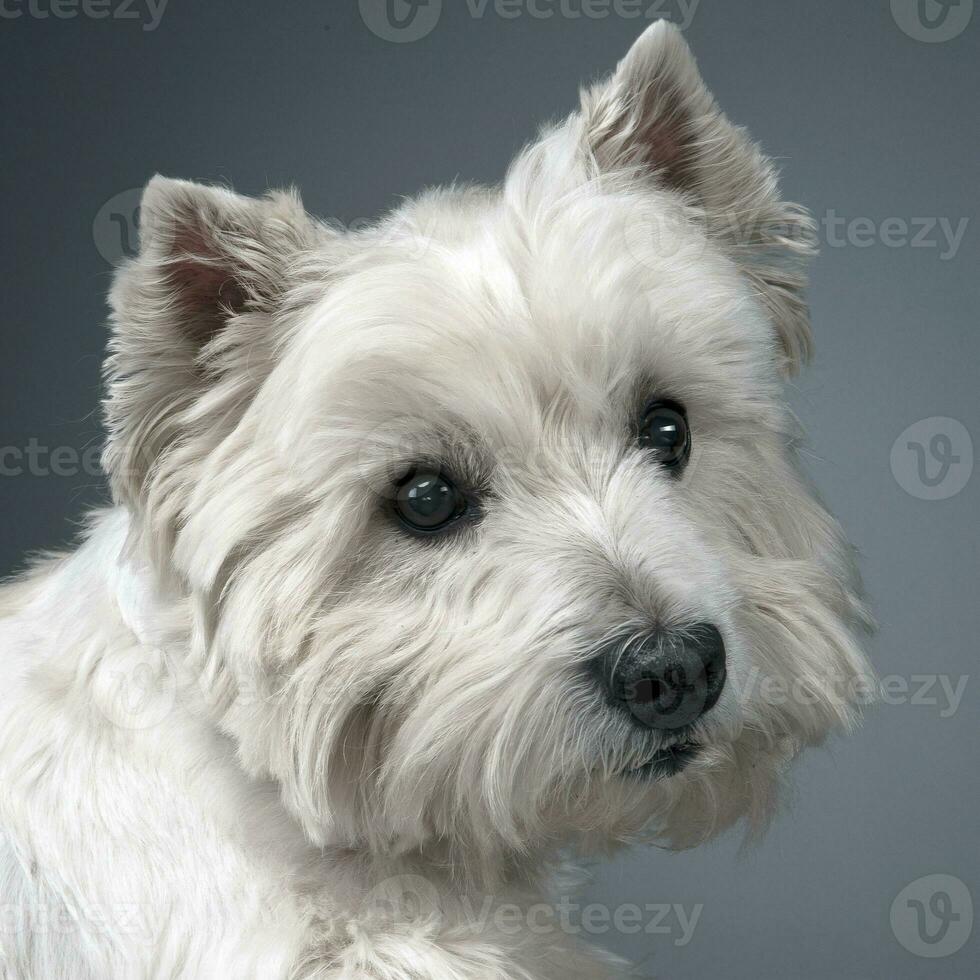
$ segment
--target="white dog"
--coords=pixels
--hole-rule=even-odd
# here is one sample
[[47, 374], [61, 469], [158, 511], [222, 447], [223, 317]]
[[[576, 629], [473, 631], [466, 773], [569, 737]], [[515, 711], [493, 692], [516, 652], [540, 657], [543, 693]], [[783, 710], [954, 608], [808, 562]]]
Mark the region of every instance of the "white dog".
[[142, 198], [141, 253], [120, 271], [113, 286], [105, 461], [116, 506], [95, 516], [77, 552], [47, 559], [0, 592], [0, 975], [19, 980], [375, 978], [379, 980], [607, 977], [625, 971], [612, 957], [583, 947], [541, 909], [560, 857], [644, 839], [692, 845], [741, 819], [763, 824], [786, 761], [856, 715], [868, 671], [854, 635], [865, 622], [848, 545], [796, 471], [794, 426], [780, 388], [810, 348], [802, 268], [813, 243], [807, 216], [780, 199], [771, 163], [715, 106], [678, 31], [659, 23], [642, 35], [611, 78], [583, 94], [581, 110], [519, 154], [501, 187], [432, 190], [369, 230], [351, 234], [309, 218], [291, 193], [252, 201], [225, 190], [155, 177]]

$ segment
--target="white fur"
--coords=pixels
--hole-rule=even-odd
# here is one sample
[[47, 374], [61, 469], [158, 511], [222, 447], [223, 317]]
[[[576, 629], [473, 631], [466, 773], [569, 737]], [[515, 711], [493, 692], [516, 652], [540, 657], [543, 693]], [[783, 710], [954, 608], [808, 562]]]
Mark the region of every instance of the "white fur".
[[[796, 472], [795, 426], [782, 401], [782, 377], [809, 349], [801, 263], [810, 249], [807, 218], [779, 199], [770, 163], [715, 107], [678, 32], [660, 24], [643, 35], [612, 78], [584, 95], [582, 110], [520, 154], [501, 188], [430, 191], [368, 231], [351, 235], [308, 218], [290, 193], [253, 201], [225, 190], [155, 178], [143, 198], [141, 251], [114, 284], [105, 463], [115, 498], [74, 554], [48, 559], [0, 592], [0, 975], [19, 980], [192, 977], [488, 980], [618, 976], [623, 967], [554, 930], [506, 930], [472, 914], [487, 899], [528, 909], [539, 901], [565, 847], [584, 853], [646, 838], [693, 845], [743, 817], [763, 825], [784, 763], [853, 716], [865, 664], [851, 631], [864, 620], [848, 546]], [[651, 783], [624, 776], [664, 744], [608, 709], [582, 668], [604, 638], [648, 622], [670, 625], [714, 621], [727, 641], [729, 680], [719, 705], [697, 724], [704, 754], [684, 773]], [[420, 542], [399, 530], [384, 511], [394, 469], [431, 459], [484, 493], [484, 519], [446, 540]], [[628, 429], [638, 400], [660, 391], [686, 403], [696, 452], [679, 482], [631, 447]], [[761, 676], [791, 689], [789, 698], [767, 695]]]

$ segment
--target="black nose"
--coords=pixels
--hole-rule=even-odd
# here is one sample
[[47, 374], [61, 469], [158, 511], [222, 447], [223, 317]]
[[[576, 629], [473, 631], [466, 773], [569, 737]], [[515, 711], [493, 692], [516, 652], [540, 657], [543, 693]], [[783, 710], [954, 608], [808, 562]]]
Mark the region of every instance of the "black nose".
[[635, 721], [648, 728], [668, 732], [691, 724], [715, 706], [722, 692], [726, 677], [725, 646], [719, 630], [711, 624], [701, 623], [686, 627], [653, 631], [638, 638], [634, 637], [609, 644], [591, 664], [613, 704], [629, 712]]

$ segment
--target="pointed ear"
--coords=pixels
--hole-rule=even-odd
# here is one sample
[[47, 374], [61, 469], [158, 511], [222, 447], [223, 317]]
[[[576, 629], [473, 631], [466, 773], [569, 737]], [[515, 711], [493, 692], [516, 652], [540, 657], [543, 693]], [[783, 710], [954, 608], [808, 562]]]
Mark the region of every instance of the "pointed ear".
[[140, 253], [118, 271], [110, 296], [112, 335], [106, 369], [108, 388], [105, 404], [109, 433], [104, 460], [116, 497], [137, 504], [149, 477], [172, 447], [189, 442], [191, 422], [202, 432], [209, 421], [201, 412], [205, 399], [214, 419], [241, 410], [268, 370], [274, 347], [272, 321], [290, 281], [290, 268], [298, 255], [316, 239], [316, 228], [293, 193], [276, 193], [254, 200], [225, 189], [158, 177], [149, 182], [140, 205]]
[[244, 197], [226, 189], [156, 176], [147, 185], [140, 204], [140, 255], [126, 278], [145, 291], [143, 312], [153, 312], [154, 300], [167, 304], [173, 327], [189, 350], [199, 353], [237, 313], [274, 308], [283, 286], [286, 262], [311, 239], [312, 225], [293, 192], [273, 193], [262, 199]]
[[791, 372], [804, 361], [810, 350], [809, 314], [805, 298], [805, 261], [814, 251], [815, 239], [812, 222], [801, 208], [781, 200], [774, 166], [742, 129], [729, 122], [702, 81], [694, 59], [679, 29], [661, 20], [643, 32], [610, 78], [582, 94], [582, 112], [587, 150], [599, 172], [633, 170], [664, 187], [685, 194], [704, 214], [709, 234], [727, 248], [752, 281], [769, 309], [785, 355], [784, 369]]

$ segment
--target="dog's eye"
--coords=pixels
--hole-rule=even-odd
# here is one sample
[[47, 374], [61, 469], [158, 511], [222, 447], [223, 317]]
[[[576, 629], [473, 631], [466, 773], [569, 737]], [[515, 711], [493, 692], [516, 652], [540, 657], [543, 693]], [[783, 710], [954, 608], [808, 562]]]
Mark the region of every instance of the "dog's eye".
[[649, 404], [641, 417], [637, 438], [640, 446], [655, 453], [658, 461], [664, 466], [671, 469], [682, 467], [691, 452], [691, 436], [684, 408], [680, 404], [660, 399]]
[[464, 514], [467, 508], [466, 498], [449, 479], [437, 471], [420, 469], [412, 472], [398, 486], [394, 504], [397, 516], [411, 530], [424, 533], [433, 533], [444, 529]]

